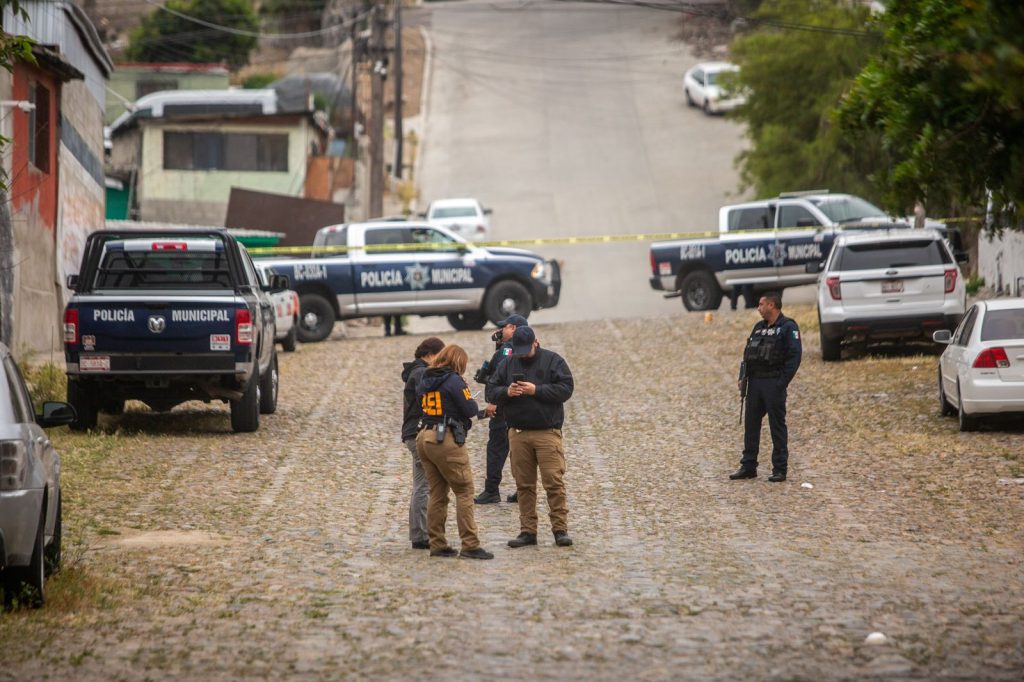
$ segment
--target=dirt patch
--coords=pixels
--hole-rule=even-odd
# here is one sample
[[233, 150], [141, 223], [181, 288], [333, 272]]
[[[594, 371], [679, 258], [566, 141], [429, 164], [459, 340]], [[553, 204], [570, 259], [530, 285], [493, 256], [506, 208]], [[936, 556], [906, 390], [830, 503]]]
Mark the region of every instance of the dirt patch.
[[226, 540], [222, 536], [201, 531], [190, 531], [161, 530], [143, 532], [127, 531], [117, 536], [109, 536], [95, 544], [99, 547], [120, 547], [138, 549], [147, 549], [178, 546], [188, 546], [192, 547], [220, 545]]
[[729, 56], [729, 45], [734, 35], [733, 26], [734, 18], [724, 5], [720, 6], [702, 6], [700, 13], [682, 13], [679, 19], [678, 39], [688, 44], [696, 57], [703, 59], [723, 59]]

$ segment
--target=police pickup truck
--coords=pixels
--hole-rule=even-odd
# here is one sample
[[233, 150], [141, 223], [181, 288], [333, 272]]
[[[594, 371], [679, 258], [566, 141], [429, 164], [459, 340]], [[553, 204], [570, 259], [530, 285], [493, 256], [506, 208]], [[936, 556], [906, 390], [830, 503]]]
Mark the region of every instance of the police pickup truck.
[[[749, 285], [754, 293], [814, 283], [819, 275], [807, 271], [807, 263], [819, 263], [826, 258], [837, 234], [843, 230], [910, 226], [905, 222], [888, 218], [883, 210], [856, 196], [815, 191], [803, 193], [785, 193], [777, 198], [721, 207], [719, 214], [719, 233], [717, 237], [654, 242], [650, 250], [651, 275], [650, 282], [653, 289], [667, 292], [666, 297], [681, 297], [686, 310], [693, 311], [718, 309], [724, 293]], [[930, 219], [925, 226], [938, 230], [949, 240], [960, 261], [965, 260], [958, 231]]]
[[120, 413], [127, 399], [140, 400], [156, 411], [165, 411], [186, 400], [230, 402], [232, 430], [240, 433], [258, 430], [260, 413], [269, 414], [277, 410], [278, 368], [275, 350], [275, 314], [267, 291], [288, 287], [287, 279], [277, 274], [262, 288], [247, 250], [224, 230], [107, 230], [91, 233], [86, 243], [79, 274], [68, 276], [68, 288], [74, 292], [64, 311], [64, 337], [69, 401], [78, 413], [72, 429], [83, 430], [96, 426], [98, 412]]
[[273, 259], [266, 261], [277, 273], [288, 276], [300, 298], [299, 341], [316, 342], [328, 337], [336, 320], [383, 315], [444, 315], [456, 330], [480, 329], [490, 320], [493, 324], [513, 314], [528, 316], [532, 310], [554, 307], [559, 300], [561, 281], [558, 263], [525, 250], [508, 248], [480, 248], [442, 227], [419, 222], [381, 221], [330, 226], [317, 231], [312, 257], [297, 259]]

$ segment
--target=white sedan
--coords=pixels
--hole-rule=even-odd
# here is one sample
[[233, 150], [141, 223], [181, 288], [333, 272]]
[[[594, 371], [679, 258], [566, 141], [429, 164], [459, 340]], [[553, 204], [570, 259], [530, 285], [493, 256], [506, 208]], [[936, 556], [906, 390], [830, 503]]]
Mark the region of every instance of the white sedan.
[[933, 333], [934, 341], [948, 346], [940, 358], [938, 374], [939, 397], [941, 413], [945, 416], [958, 414], [960, 431], [974, 430], [981, 416], [1003, 413], [1024, 413], [1024, 298], [983, 300], [972, 306], [954, 332], [940, 330]]
[[438, 199], [430, 203], [424, 216], [428, 222], [447, 228], [465, 239], [472, 241], [480, 241], [486, 239], [490, 231], [490, 219], [491, 209], [484, 208], [478, 200], [470, 198]]
[[707, 114], [721, 114], [745, 103], [745, 97], [741, 94], [731, 92], [723, 88], [722, 81], [723, 74], [739, 72], [739, 66], [726, 62], [706, 62], [697, 64], [685, 73], [683, 81], [684, 94], [688, 105], [692, 107], [699, 107]]

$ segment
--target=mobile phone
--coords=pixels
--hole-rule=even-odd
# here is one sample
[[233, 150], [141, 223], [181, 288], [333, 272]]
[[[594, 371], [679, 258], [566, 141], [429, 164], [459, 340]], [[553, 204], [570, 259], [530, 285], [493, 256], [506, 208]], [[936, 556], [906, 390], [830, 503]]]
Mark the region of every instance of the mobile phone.
[[515, 383], [525, 381], [525, 373], [512, 373], [511, 377], [512, 383]]

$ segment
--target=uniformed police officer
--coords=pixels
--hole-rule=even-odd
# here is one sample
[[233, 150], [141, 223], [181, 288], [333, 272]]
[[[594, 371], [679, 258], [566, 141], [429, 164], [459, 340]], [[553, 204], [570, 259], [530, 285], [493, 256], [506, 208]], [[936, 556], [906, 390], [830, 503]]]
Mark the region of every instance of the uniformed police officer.
[[746, 345], [740, 375], [741, 385], [745, 377], [748, 386], [745, 412], [744, 447], [739, 470], [730, 475], [731, 480], [756, 478], [762, 418], [767, 413], [773, 446], [771, 482], [786, 481], [788, 466], [788, 434], [786, 422], [786, 406], [787, 388], [797, 371], [801, 360], [802, 348], [799, 328], [796, 322], [781, 313], [781, 296], [776, 292], [767, 292], [761, 296], [757, 308], [762, 320], [753, 327]]
[[[463, 377], [468, 360], [466, 352], [458, 345], [449, 345], [440, 351], [428, 367], [421, 380], [417, 392], [421, 402], [423, 427], [416, 439], [417, 448], [429, 486], [427, 526], [431, 556], [450, 557], [458, 555], [475, 559], [493, 559], [493, 554], [481, 548], [474, 517], [473, 494], [473, 477], [465, 441], [473, 419], [478, 413], [478, 408]], [[457, 523], [462, 545], [460, 553], [449, 546], [445, 537], [449, 488], [455, 494]]]
[[[486, 477], [484, 490], [473, 499], [476, 504], [488, 504], [500, 502], [501, 498], [499, 487], [509, 450], [508, 427], [503, 415], [497, 411], [497, 405], [487, 402], [485, 409], [486, 416], [490, 417], [486, 457]], [[496, 340], [496, 349], [490, 360], [476, 373], [475, 380], [479, 383], [486, 384], [498, 367], [512, 352], [511, 339], [517, 327], [529, 325], [527, 319], [520, 315], [514, 314], [498, 323], [499, 329], [495, 334]], [[516, 502], [518, 496], [514, 493], [508, 497], [508, 502]]]

